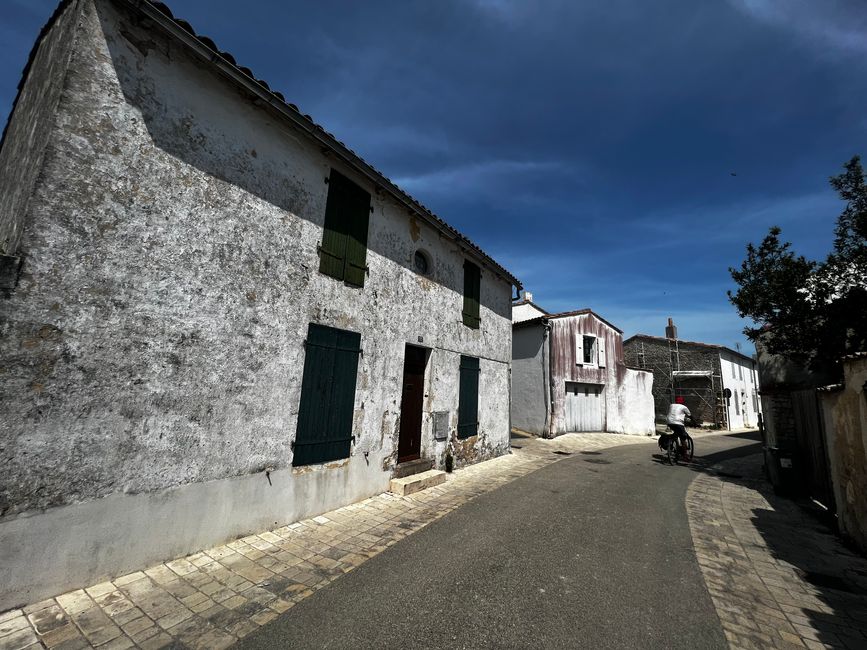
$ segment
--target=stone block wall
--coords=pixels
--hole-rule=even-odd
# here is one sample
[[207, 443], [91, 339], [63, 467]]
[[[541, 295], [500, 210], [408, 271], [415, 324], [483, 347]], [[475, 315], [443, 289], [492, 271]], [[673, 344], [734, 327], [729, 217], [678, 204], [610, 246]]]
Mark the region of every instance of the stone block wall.
[[[647, 369], [653, 371], [653, 391], [654, 405], [657, 421], [664, 421], [670, 405], [674, 400], [671, 389], [671, 371], [677, 360], [668, 341], [656, 338], [645, 338], [638, 334], [623, 343], [626, 364], [631, 367]], [[689, 345], [681, 342], [679, 348], [679, 370], [712, 371], [715, 375], [720, 373], [719, 354], [716, 349]], [[685, 403], [696, 419], [705, 422], [715, 422], [714, 407], [685, 390]], [[687, 379], [679, 381], [676, 385], [687, 388], [705, 389], [709, 387], [709, 382], [701, 379]], [[709, 393], [709, 400], [713, 405], [715, 397]]]

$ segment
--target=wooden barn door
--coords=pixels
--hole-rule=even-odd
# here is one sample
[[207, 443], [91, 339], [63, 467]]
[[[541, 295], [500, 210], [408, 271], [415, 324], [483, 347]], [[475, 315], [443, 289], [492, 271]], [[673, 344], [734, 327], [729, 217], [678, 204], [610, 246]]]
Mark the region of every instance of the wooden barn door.
[[574, 382], [567, 382], [565, 404], [566, 432], [589, 432], [604, 431], [605, 423], [605, 402], [603, 390], [603, 386], [596, 384], [590, 384]]

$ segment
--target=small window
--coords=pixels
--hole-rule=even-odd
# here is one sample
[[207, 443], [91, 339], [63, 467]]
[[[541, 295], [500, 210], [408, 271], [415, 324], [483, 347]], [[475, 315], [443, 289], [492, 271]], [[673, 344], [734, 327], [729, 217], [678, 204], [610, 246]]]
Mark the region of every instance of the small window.
[[739, 380], [743, 381], [743, 366], [739, 364], [738, 365]]
[[737, 378], [736, 373], [735, 363], [733, 362], [731, 362], [731, 366], [732, 378], [735, 379]]
[[740, 415], [740, 405], [738, 397], [738, 391], [734, 391], [734, 400], [735, 410], [737, 415]]
[[422, 250], [418, 250], [414, 253], [413, 266], [415, 271], [422, 275], [429, 275], [431, 265], [428, 257]]
[[468, 261], [464, 262], [464, 300], [462, 316], [464, 325], [474, 329], [479, 329], [480, 325], [480, 268], [476, 265]]
[[577, 338], [577, 355], [578, 359], [577, 363], [580, 365], [596, 365], [597, 359], [597, 337], [590, 335], [583, 335], [579, 334]]

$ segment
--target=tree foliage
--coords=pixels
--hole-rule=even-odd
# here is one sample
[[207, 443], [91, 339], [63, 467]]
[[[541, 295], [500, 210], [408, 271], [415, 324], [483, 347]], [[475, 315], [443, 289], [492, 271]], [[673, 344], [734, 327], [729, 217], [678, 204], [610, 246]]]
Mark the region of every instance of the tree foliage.
[[770, 352], [780, 354], [816, 371], [839, 373], [838, 361], [844, 354], [867, 349], [867, 184], [860, 159], [856, 156], [843, 166], [845, 171], [829, 180], [846, 206], [836, 221], [834, 247], [824, 261], [817, 263], [794, 253], [790, 243], [780, 241], [781, 229], [774, 225], [759, 246], [748, 244], [746, 258], [738, 269], [728, 269], [739, 288], [727, 294], [740, 316], [751, 319], [758, 326], [745, 328], [744, 333], [753, 341], [760, 338]]

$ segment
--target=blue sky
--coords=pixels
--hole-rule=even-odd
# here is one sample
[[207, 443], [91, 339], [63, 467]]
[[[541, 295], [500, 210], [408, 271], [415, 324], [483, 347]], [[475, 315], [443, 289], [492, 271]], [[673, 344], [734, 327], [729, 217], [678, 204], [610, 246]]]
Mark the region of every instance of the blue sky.
[[[863, 0], [452, 0], [366, 2], [311, 0], [276, 1], [172, 0], [172, 11], [216, 42], [396, 182], [468, 236], [520, 278], [542, 306], [552, 311], [591, 307], [626, 331], [662, 335], [666, 317], [674, 317], [683, 338], [730, 345], [744, 341], [741, 323], [724, 293], [732, 284], [726, 268], [741, 263], [747, 241], [758, 241], [774, 223], [803, 255], [820, 259], [830, 248], [834, 220], [842, 207], [826, 181], [854, 154], [867, 154], [867, 14]], [[27, 53], [56, 2], [45, 0], [0, 0], [0, 115], [7, 116]]]

